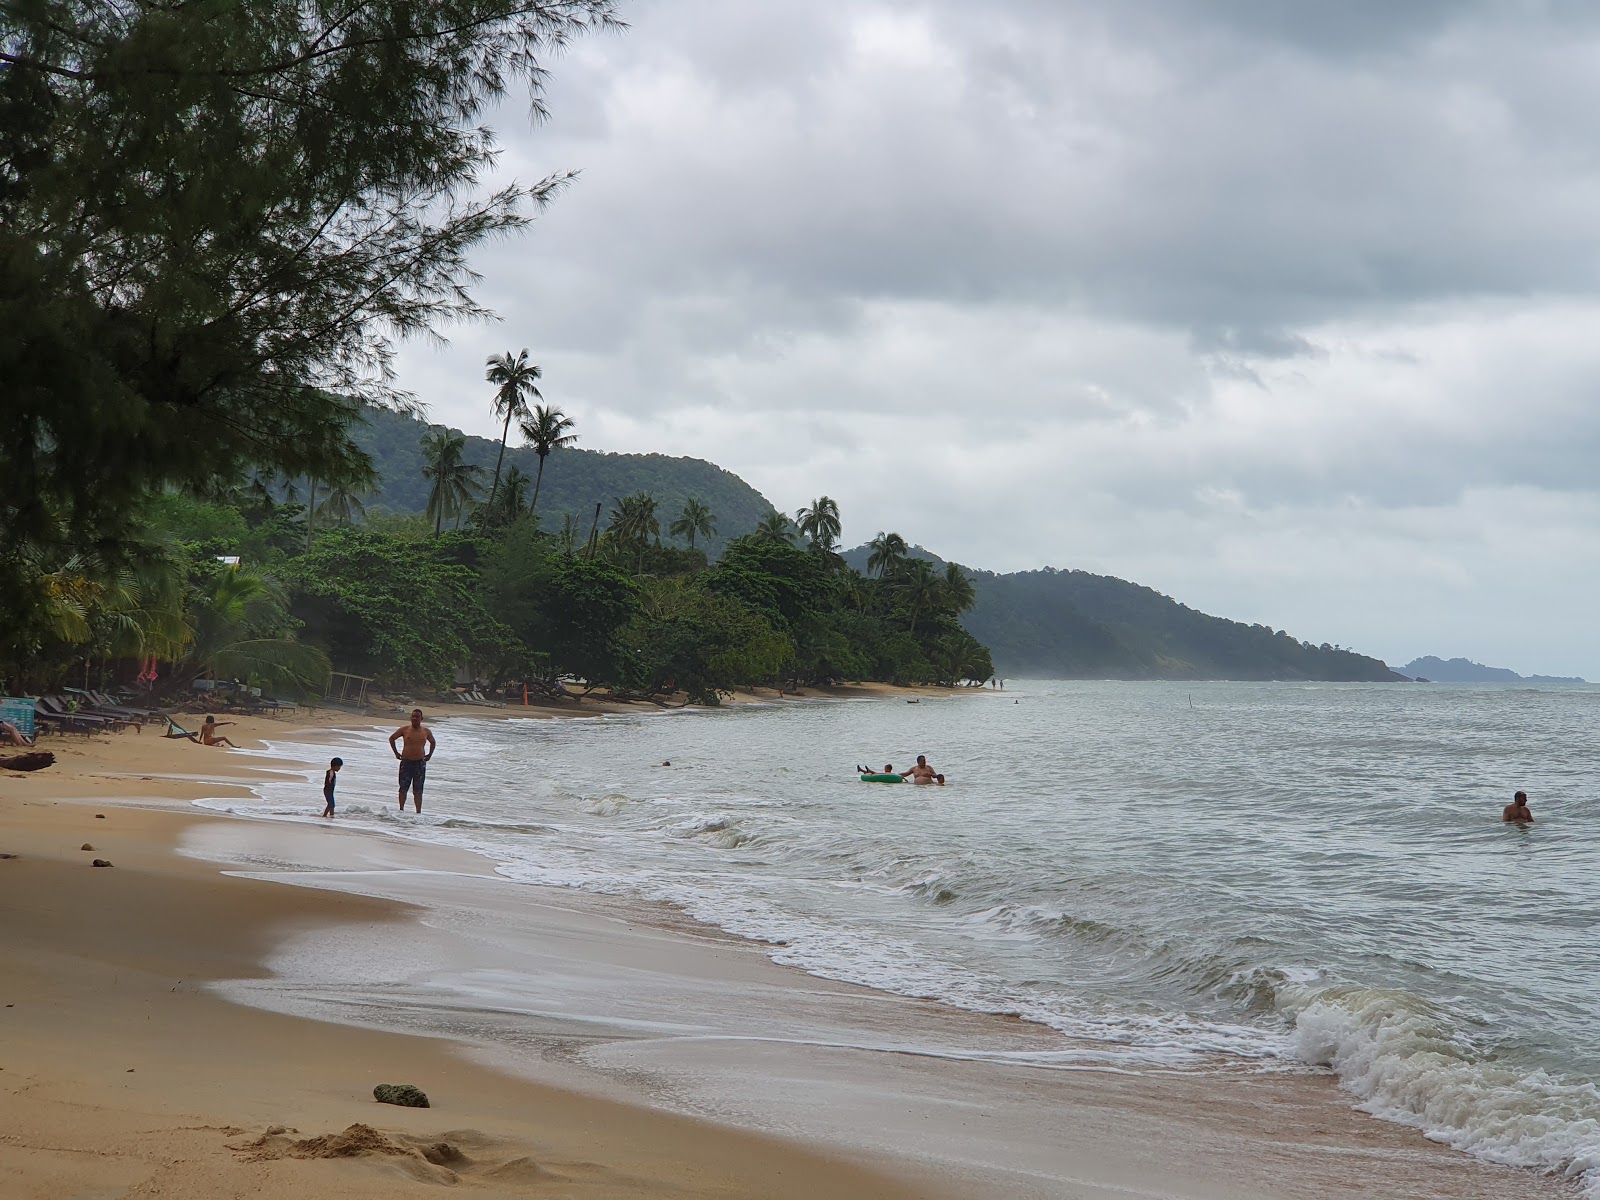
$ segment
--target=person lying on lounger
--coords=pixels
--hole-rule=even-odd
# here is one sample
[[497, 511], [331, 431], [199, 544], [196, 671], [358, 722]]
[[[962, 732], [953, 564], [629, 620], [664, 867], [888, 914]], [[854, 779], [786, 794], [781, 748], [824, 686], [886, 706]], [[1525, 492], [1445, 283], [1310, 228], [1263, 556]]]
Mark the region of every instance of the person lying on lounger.
[[5, 720], [0, 720], [0, 744], [10, 743], [22, 747], [30, 747], [34, 744], [23, 734], [17, 726]]

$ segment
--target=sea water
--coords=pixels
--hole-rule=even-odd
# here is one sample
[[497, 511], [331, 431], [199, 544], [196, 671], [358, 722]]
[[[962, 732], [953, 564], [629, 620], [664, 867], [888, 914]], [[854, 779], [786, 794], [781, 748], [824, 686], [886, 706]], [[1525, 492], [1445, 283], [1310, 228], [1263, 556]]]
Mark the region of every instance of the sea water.
[[[395, 813], [393, 757], [375, 733], [340, 748], [339, 823], [477, 851], [513, 880], [668, 902], [720, 929], [765, 943], [772, 958], [817, 974], [982, 1012], [1015, 1014], [1057, 1032], [1058, 1042], [1013, 1058], [1044, 1069], [1089, 1063], [1219, 1071], [1333, 1071], [1363, 1109], [1493, 1162], [1568, 1174], [1600, 1197], [1600, 970], [1599, 687], [1034, 682], [983, 695], [809, 702], [571, 720], [441, 721], [422, 816]], [[215, 808], [304, 820], [320, 811], [320, 767], [305, 785], [266, 784], [261, 803], [205, 802]], [[919, 752], [949, 778], [946, 788], [861, 783], [854, 768], [907, 767]], [[1529, 791], [1535, 825], [1505, 826], [1499, 814], [1515, 789]], [[315, 761], [329, 748], [277, 744], [272, 751]]]

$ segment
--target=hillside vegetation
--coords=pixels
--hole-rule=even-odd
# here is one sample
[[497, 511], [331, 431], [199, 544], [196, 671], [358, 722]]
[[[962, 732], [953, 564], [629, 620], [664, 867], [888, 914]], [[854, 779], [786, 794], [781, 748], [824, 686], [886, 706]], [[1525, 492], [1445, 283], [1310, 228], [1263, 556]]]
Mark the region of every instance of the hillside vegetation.
[[[570, 513], [581, 539], [587, 537], [597, 503], [603, 505], [601, 521], [616, 499], [635, 494], [650, 494], [663, 514], [678, 514], [690, 498], [701, 500], [715, 517], [715, 532], [698, 543], [715, 558], [730, 539], [751, 532], [775, 507], [740, 477], [705, 460], [653, 454], [607, 453], [576, 447], [553, 450], [546, 463], [537, 507], [544, 530], [559, 531]], [[367, 507], [401, 513], [422, 513], [428, 504], [429, 485], [423, 474], [424, 458], [421, 441], [429, 425], [413, 418], [382, 410], [367, 408], [353, 434], [355, 443], [373, 459], [379, 482], [366, 501]], [[468, 435], [462, 458], [467, 464], [482, 468], [486, 478], [493, 470], [499, 448], [498, 441]], [[505, 469], [516, 467], [530, 477], [537, 473], [538, 461], [532, 448], [509, 445], [505, 457]]]
[[[1299, 641], [1286, 632], [1211, 616], [1190, 608], [1150, 588], [1108, 576], [1049, 568], [1008, 574], [969, 570], [977, 601], [962, 623], [989, 651], [998, 674], [1058, 678], [1394, 681], [1402, 678], [1378, 660], [1340, 647]], [[864, 546], [844, 555], [854, 565], [864, 565], [868, 551]], [[915, 546], [910, 555], [941, 564], [939, 557]]]

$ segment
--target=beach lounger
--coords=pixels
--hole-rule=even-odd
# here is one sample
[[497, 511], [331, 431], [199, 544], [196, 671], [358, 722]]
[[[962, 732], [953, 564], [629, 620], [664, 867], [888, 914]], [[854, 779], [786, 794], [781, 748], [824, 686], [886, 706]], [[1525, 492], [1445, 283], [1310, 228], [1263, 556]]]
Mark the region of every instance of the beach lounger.
[[58, 695], [41, 696], [38, 702], [53, 716], [82, 725], [86, 725], [99, 729], [115, 729], [125, 724], [124, 720], [109, 715], [96, 713], [82, 707], [70, 704], [62, 697]]
[[183, 738], [200, 745], [198, 733], [188, 731], [184, 729], [172, 718], [168, 717], [168, 728], [162, 737], [169, 738]]
[[105, 723], [99, 720], [80, 717], [56, 711], [48, 707], [40, 699], [35, 701], [35, 718], [40, 730], [61, 733], [70, 732], [90, 736], [105, 729]]

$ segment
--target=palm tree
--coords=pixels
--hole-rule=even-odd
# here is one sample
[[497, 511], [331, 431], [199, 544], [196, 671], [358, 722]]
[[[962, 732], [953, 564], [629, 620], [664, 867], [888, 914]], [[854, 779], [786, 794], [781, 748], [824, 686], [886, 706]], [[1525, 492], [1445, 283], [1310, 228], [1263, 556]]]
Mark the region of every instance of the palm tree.
[[435, 532], [438, 537], [444, 518], [459, 515], [466, 505], [477, 497], [482, 468], [463, 462], [463, 455], [466, 443], [465, 435], [440, 427], [435, 427], [421, 440], [425, 463], [422, 474], [430, 483], [426, 514], [435, 520]]
[[909, 630], [914, 633], [920, 616], [938, 600], [943, 582], [935, 573], [931, 564], [926, 559], [916, 559], [910, 561], [895, 581], [908, 606], [910, 615]]
[[669, 527], [668, 531], [672, 536], [687, 537], [689, 548], [691, 552], [695, 547], [696, 534], [706, 537], [714, 536], [716, 531], [715, 519], [710, 509], [697, 498], [687, 500], [680, 515]]
[[803, 507], [796, 511], [796, 520], [801, 533], [808, 539], [812, 550], [821, 553], [833, 551], [842, 532], [842, 527], [837, 503], [829, 497], [822, 496], [815, 499], [809, 507]]
[[505, 477], [506, 490], [500, 498], [501, 509], [510, 519], [514, 519], [528, 509], [528, 485], [533, 481], [514, 464], [508, 470]]
[[869, 574], [874, 574], [881, 578], [906, 558], [908, 551], [907, 544], [902, 536], [894, 532], [886, 533], [881, 531], [869, 544], [870, 552], [867, 565]]
[[282, 637], [250, 637], [251, 628], [282, 625], [287, 609], [285, 593], [274, 581], [243, 568], [230, 566], [193, 592], [188, 608], [189, 648], [179, 667], [180, 676], [204, 672], [239, 679], [257, 679], [275, 686], [288, 686], [309, 693], [325, 683], [331, 669], [327, 656], [317, 648]]
[[970, 579], [959, 565], [947, 562], [942, 584], [943, 599], [953, 614], [958, 616], [971, 610], [976, 602], [976, 590]]
[[614, 501], [615, 506], [609, 515], [607, 530], [621, 544], [635, 548], [637, 553], [637, 570], [642, 570], [643, 553], [651, 537], [659, 537], [660, 527], [656, 514], [657, 501], [646, 493], [637, 493]]
[[[377, 487], [379, 477], [369, 460], [346, 465], [323, 481], [314, 475], [310, 479], [310, 495], [306, 512], [306, 548], [311, 548], [315, 517], [328, 516], [344, 526], [350, 524], [354, 517], [364, 515], [364, 505], [359, 497]], [[330, 490], [327, 497], [319, 504], [317, 498], [318, 482], [326, 482]]]
[[750, 536], [756, 544], [773, 544], [792, 545], [792, 524], [789, 518], [781, 512], [773, 511], [764, 516]]
[[331, 484], [329, 494], [317, 509], [317, 514], [330, 519], [339, 525], [348, 526], [356, 519], [366, 515], [361, 491], [341, 482]]
[[534, 483], [533, 498], [528, 510], [536, 510], [546, 458], [555, 450], [573, 445], [578, 439], [575, 433], [570, 432], [576, 424], [557, 407], [538, 405], [520, 421], [520, 429], [526, 442], [533, 447], [538, 458], [538, 466]]
[[487, 359], [486, 381], [498, 387], [491, 405], [494, 416], [504, 416], [503, 432], [489, 499], [491, 507], [496, 496], [511, 421], [515, 418], [520, 420], [530, 415], [525, 399], [529, 395], [542, 399], [534, 381], [542, 377], [542, 367], [528, 362], [528, 350], [522, 349], [514, 360], [508, 350], [502, 357]]

